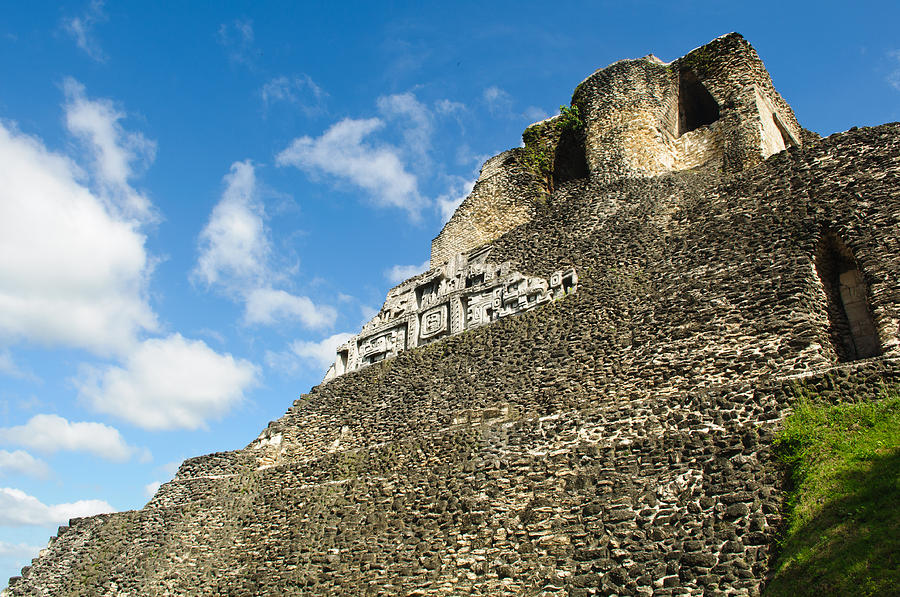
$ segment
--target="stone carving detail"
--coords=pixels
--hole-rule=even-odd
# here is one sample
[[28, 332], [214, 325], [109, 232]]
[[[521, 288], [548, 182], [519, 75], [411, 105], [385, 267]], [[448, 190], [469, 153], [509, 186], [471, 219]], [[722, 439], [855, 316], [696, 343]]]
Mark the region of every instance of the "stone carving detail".
[[484, 325], [500, 318], [519, 313], [575, 292], [578, 280], [574, 269], [557, 271], [547, 279], [527, 276], [512, 270], [509, 262], [494, 264], [486, 261], [491, 247], [456, 256], [444, 265], [409, 279], [390, 291], [380, 312], [364, 326], [359, 334], [338, 348], [336, 361], [326, 373], [325, 381], [398, 354], [404, 350], [421, 346], [447, 336]]
[[420, 334], [420, 339], [428, 339], [447, 331], [448, 329], [448, 304], [445, 303], [437, 307], [425, 311], [421, 317]]
[[357, 355], [358, 353], [360, 365], [370, 364], [391, 356], [395, 356], [405, 348], [406, 332], [406, 323], [377, 333], [358, 340]]

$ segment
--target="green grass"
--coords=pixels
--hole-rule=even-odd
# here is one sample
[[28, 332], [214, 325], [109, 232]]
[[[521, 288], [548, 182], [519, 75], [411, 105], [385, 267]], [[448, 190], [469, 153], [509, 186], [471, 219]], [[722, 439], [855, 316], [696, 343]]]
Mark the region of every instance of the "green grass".
[[828, 403], [808, 394], [799, 400], [776, 441], [776, 452], [790, 470], [793, 488], [788, 497], [788, 521], [774, 578], [765, 591], [768, 596], [833, 595], [900, 595], [900, 391], [895, 387], [866, 396], [857, 396], [855, 402]]

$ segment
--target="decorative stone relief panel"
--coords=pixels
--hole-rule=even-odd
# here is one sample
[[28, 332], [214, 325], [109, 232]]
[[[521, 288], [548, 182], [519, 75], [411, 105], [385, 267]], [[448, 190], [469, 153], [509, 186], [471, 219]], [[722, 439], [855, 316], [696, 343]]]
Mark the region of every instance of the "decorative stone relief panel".
[[421, 315], [420, 331], [419, 336], [421, 340], [427, 340], [443, 334], [447, 332], [449, 320], [448, 316], [449, 306], [447, 302], [443, 304], [429, 309]]
[[489, 246], [466, 254], [460, 254], [442, 266], [409, 279], [390, 291], [380, 312], [364, 326], [359, 335], [338, 348], [335, 362], [326, 373], [325, 381], [398, 354], [404, 350], [424, 345], [450, 335], [462, 332], [552, 301], [575, 291], [577, 287], [577, 276], [573, 268], [556, 272], [547, 279], [532, 277], [513, 271], [510, 263], [494, 264], [487, 261], [490, 250]]
[[406, 342], [406, 323], [402, 324], [358, 340], [358, 347], [357, 351], [360, 365], [367, 365], [384, 359], [397, 354], [405, 348]]

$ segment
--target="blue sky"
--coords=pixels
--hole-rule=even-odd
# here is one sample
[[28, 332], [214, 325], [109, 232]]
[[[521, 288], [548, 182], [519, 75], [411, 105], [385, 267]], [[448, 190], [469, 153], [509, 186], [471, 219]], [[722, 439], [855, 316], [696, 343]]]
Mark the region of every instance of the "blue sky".
[[121, 3], [8, 2], [0, 18], [0, 578], [15, 574], [70, 516], [140, 507], [185, 457], [243, 447], [323, 375], [334, 346], [376, 312], [391, 285], [424, 269], [433, 236], [471, 186], [484, 159], [518, 144], [524, 127], [557, 111], [584, 77], [615, 60], [653, 53], [669, 61], [728, 31], [741, 31], [756, 48], [803, 126], [823, 134], [900, 119], [900, 8], [893, 2], [725, 3], [721, 2], [389, 3], [197, 2]]

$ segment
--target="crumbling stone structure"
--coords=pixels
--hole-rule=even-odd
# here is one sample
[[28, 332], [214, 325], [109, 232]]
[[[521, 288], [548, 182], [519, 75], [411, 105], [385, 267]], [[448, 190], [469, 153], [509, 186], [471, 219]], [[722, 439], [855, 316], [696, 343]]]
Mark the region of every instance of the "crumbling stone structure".
[[[444, 334], [415, 348], [380, 352], [383, 358], [314, 387], [244, 449], [189, 459], [143, 509], [71, 521], [8, 589], [9, 595], [758, 595], [766, 583], [780, 525], [784, 475], [772, 457], [770, 443], [799, 386], [827, 395], [871, 395], [878, 384], [900, 384], [900, 123], [847, 131], [821, 140], [799, 127], [746, 40], [731, 33], [667, 65], [653, 58], [619, 62], [590, 76], [574, 93], [584, 129], [561, 132], [551, 120], [532, 129], [526, 144], [494, 165], [513, 164], [501, 180], [522, 179], [524, 191], [498, 184], [494, 195], [476, 188], [444, 230], [440, 246], [465, 255], [439, 257], [432, 271], [392, 289], [386, 304], [387, 319]], [[452, 335], [452, 314], [430, 315], [431, 302], [397, 312], [399, 299], [438, 279], [458, 285], [435, 300], [461, 301], [474, 271], [473, 289], [490, 289], [488, 267], [540, 288], [562, 272], [577, 272], [577, 291]], [[457, 231], [480, 226], [506, 191], [528, 217], [485, 228], [480, 248], [452, 244]], [[377, 343], [378, 322], [357, 338], [357, 359]], [[553, 154], [534, 172], [528, 145]]]

